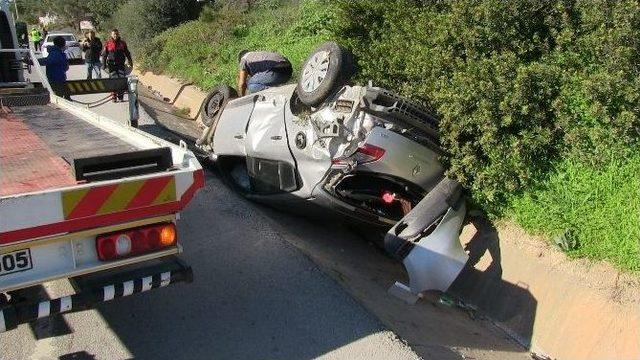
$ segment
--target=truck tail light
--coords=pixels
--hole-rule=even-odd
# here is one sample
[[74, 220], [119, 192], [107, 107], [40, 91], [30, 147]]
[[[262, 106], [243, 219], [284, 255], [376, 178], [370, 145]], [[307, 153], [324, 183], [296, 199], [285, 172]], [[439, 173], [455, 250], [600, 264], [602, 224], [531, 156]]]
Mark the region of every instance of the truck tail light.
[[[385, 153], [385, 149], [366, 143], [359, 147], [353, 156], [357, 164], [362, 164], [376, 161], [380, 159]], [[340, 159], [335, 159], [331, 162], [336, 165], [343, 165], [348, 163], [348, 159], [342, 158], [338, 158]]]
[[148, 253], [172, 246], [177, 243], [177, 232], [173, 223], [163, 223], [106, 234], [100, 235], [96, 238], [96, 246], [98, 257], [101, 261], [106, 261], [124, 258]]

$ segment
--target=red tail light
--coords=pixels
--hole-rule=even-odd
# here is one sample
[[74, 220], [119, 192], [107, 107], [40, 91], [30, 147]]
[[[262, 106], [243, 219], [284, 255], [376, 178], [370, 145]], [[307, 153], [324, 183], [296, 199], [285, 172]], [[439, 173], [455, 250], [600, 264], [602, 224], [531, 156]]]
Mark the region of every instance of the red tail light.
[[[385, 149], [366, 143], [359, 147], [353, 156], [358, 164], [373, 162], [378, 160], [383, 157], [385, 153]], [[343, 158], [341, 159], [335, 159], [331, 162], [334, 164], [347, 164], [347, 159]]]
[[396, 200], [395, 198], [395, 194], [385, 191], [382, 195], [382, 201], [387, 204], [391, 204], [392, 203]]
[[177, 242], [177, 235], [174, 223], [164, 223], [132, 229], [124, 231], [101, 235], [96, 238], [96, 246], [98, 257], [101, 261], [106, 261], [135, 256], [163, 249], [167, 247], [174, 246]]

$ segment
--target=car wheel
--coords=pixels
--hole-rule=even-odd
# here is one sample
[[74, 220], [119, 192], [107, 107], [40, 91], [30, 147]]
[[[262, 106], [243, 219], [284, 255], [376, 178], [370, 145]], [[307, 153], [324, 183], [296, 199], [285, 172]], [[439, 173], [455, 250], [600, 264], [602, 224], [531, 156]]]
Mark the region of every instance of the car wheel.
[[337, 90], [348, 82], [353, 73], [353, 59], [352, 55], [348, 50], [334, 42], [327, 42], [318, 47], [307, 59], [303, 65], [297, 87], [297, 91], [300, 101], [306, 105], [311, 106], [318, 106]]
[[204, 100], [201, 106], [201, 117], [203, 124], [207, 127], [211, 127], [228, 101], [237, 97], [237, 93], [235, 89], [225, 85], [220, 85], [212, 90]]

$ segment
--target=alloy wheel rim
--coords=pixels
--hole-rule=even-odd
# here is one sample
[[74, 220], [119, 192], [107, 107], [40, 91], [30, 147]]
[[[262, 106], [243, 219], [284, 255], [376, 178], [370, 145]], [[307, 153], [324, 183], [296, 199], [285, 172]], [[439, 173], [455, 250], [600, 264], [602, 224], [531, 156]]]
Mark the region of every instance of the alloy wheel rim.
[[223, 98], [222, 94], [218, 93], [217, 92], [210, 100], [207, 107], [207, 114], [210, 118], [211, 117], [215, 116], [220, 109]]
[[302, 78], [302, 87], [305, 92], [312, 92], [318, 89], [326, 77], [330, 61], [330, 53], [327, 51], [321, 51], [314, 54], [308, 62], [303, 71]]

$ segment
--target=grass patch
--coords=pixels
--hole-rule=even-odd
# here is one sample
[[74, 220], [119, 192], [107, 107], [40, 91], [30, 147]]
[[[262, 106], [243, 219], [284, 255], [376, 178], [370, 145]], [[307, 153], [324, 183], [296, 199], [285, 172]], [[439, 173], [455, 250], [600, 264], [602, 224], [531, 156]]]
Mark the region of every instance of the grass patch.
[[636, 154], [628, 158], [613, 158], [606, 164], [598, 168], [569, 159], [562, 162], [557, 168], [557, 172], [537, 188], [525, 194], [513, 199], [513, 218], [528, 231], [544, 235], [551, 238], [570, 229], [577, 242], [577, 247], [566, 252], [570, 257], [584, 257], [595, 260], [608, 260], [620, 268], [638, 272], [640, 268], [640, 155]]
[[316, 46], [331, 38], [326, 28], [334, 15], [329, 9], [318, 2], [303, 2], [286, 6], [268, 7], [260, 7], [246, 13], [231, 7], [225, 7], [215, 10], [207, 9], [199, 20], [191, 21], [166, 31], [156, 36], [146, 48], [142, 49], [140, 56], [143, 68], [159, 73], [164, 73], [184, 79], [204, 89], [209, 89], [222, 83], [235, 87], [238, 68], [237, 54], [243, 49], [276, 51], [286, 56], [295, 68], [292, 79], [296, 79], [303, 61]]

